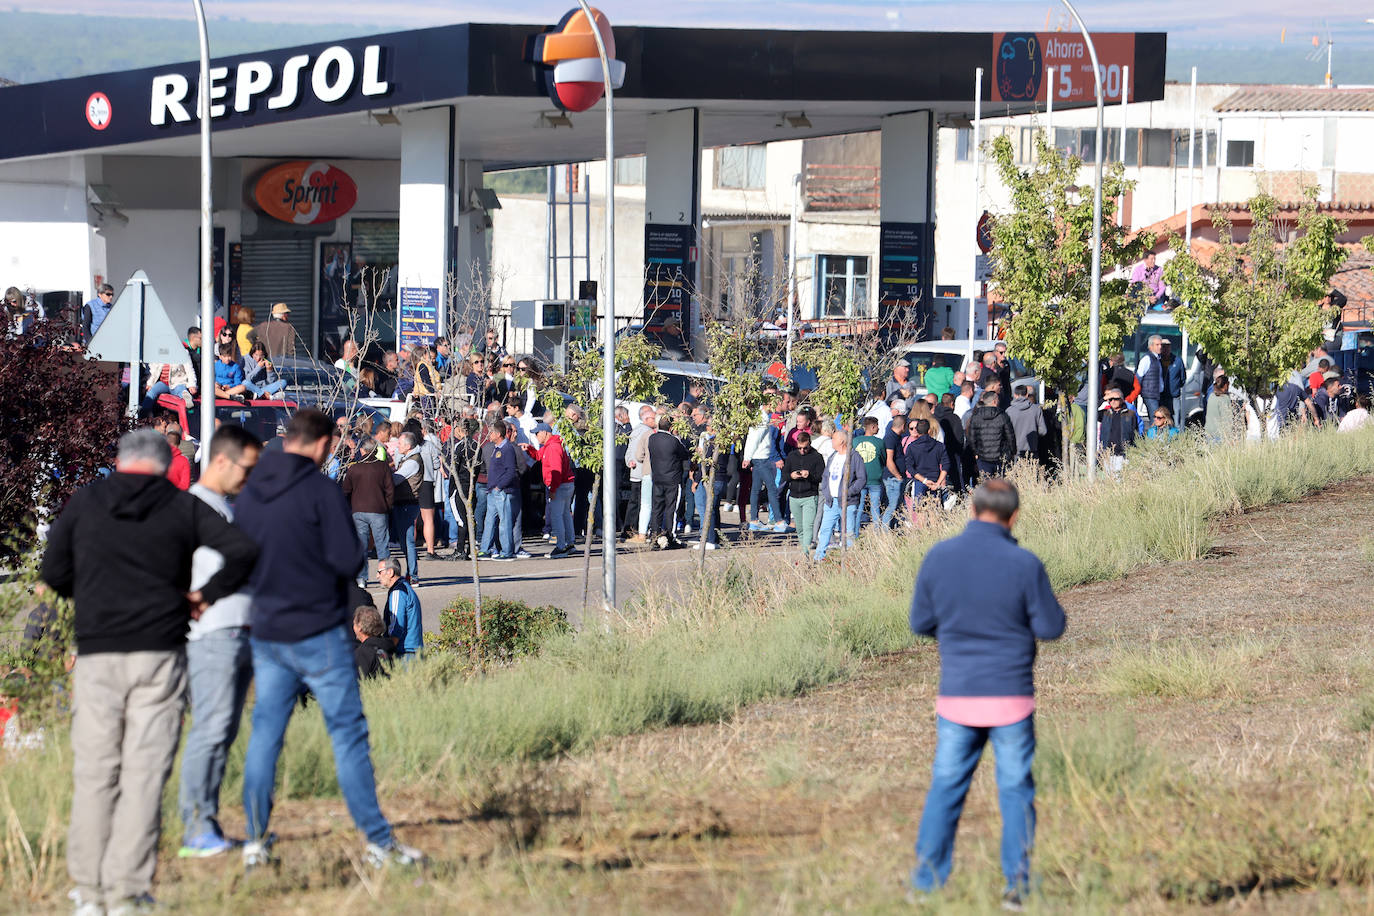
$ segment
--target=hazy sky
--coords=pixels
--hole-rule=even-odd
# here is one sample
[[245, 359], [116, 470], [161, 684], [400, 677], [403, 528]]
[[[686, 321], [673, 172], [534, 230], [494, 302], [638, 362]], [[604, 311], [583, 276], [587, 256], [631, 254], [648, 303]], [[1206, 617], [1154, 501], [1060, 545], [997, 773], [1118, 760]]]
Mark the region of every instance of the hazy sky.
[[[1061, 3], [995, 0], [717, 0], [599, 0], [613, 23], [653, 25], [694, 25], [865, 29], [952, 30], [972, 31], [1070, 26]], [[1101, 0], [1079, 0], [1080, 11], [1092, 30], [1167, 31], [1173, 41], [1276, 46], [1285, 27], [1288, 43], [1309, 44], [1314, 34], [1332, 31], [1338, 43], [1374, 44], [1374, 28], [1363, 21], [1374, 9], [1340, 0], [1308, 0], [1298, 5], [1289, 0]], [[466, 21], [551, 23], [574, 4], [567, 0], [329, 0], [204, 0], [209, 17], [323, 24], [322, 12], [341, 23], [394, 25], [399, 29]], [[190, 0], [8, 0], [7, 8], [28, 11], [190, 18]]]

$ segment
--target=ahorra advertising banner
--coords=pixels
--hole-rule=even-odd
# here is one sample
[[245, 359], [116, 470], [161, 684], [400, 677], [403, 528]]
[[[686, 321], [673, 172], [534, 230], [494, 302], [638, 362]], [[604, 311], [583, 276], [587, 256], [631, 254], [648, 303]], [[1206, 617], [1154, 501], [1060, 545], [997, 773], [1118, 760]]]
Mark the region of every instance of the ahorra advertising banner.
[[[1095, 102], [1096, 93], [1092, 62], [1087, 44], [1081, 34], [1062, 32], [1020, 33], [994, 33], [993, 49], [994, 59], [991, 99], [995, 102], [1047, 102], [1051, 91], [1056, 104]], [[1135, 59], [1135, 35], [1128, 33], [1093, 34], [1103, 81], [1104, 98], [1108, 102], [1121, 100], [1126, 70]], [[1134, 87], [1128, 85], [1129, 99], [1135, 99]], [[1047, 68], [1054, 68], [1052, 87]]]

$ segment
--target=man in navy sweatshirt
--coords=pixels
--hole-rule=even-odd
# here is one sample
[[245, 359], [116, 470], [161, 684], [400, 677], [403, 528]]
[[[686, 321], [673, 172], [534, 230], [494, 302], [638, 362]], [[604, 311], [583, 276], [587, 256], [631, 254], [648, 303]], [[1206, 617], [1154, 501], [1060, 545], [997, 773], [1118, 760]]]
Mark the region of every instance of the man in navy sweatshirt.
[[1065, 630], [1065, 618], [1040, 559], [1017, 544], [1011, 533], [1019, 511], [1019, 496], [1015, 486], [1001, 478], [989, 478], [972, 495], [971, 520], [963, 533], [931, 547], [920, 568], [910, 610], [911, 631], [938, 640], [941, 663], [941, 681], [936, 706], [937, 741], [932, 776], [915, 846], [916, 860], [910, 883], [919, 894], [943, 887], [951, 871], [955, 834], [967, 791], [985, 745], [990, 741], [994, 750], [999, 801], [1003, 822], [1001, 857], [1005, 879], [1004, 908], [1019, 909], [1029, 881], [1029, 861], [1035, 829], [1034, 790], [1031, 768], [1035, 747], [1033, 672], [1037, 640], [1056, 640]]
[[332, 741], [338, 782], [351, 816], [368, 841], [363, 858], [374, 866], [415, 864], [424, 857], [416, 850], [398, 843], [378, 803], [368, 741], [368, 729], [355, 676], [350, 587], [365, 556], [354, 529], [349, 504], [340, 487], [319, 471], [329, 454], [335, 423], [315, 409], [303, 409], [291, 417], [281, 451], [264, 451], [236, 506], [235, 523], [260, 547], [261, 555], [248, 589], [253, 595], [250, 629], [256, 692], [251, 734], [244, 762], [243, 787], [247, 840], [243, 848], [244, 866], [250, 869], [270, 862], [269, 826], [277, 764], [287, 726], [302, 687], [309, 688], [319, 705]]

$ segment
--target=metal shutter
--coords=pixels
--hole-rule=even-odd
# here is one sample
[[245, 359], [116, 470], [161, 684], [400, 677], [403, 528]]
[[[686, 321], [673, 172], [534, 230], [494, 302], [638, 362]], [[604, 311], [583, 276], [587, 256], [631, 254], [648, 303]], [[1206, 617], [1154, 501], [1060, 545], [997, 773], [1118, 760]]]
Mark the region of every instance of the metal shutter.
[[297, 333], [298, 356], [315, 355], [318, 351], [315, 334], [314, 268], [315, 239], [243, 239], [242, 302], [253, 309], [259, 322], [270, 316], [270, 306], [277, 301], [286, 302], [291, 308], [290, 321]]

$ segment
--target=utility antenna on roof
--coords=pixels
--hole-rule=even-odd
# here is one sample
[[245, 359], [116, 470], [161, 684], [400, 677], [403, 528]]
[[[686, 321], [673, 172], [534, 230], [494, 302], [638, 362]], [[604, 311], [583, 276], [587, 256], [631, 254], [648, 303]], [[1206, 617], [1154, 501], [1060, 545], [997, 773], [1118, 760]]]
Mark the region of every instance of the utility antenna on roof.
[[[1332, 65], [1333, 37], [1328, 22], [1323, 20], [1322, 26], [1326, 34], [1325, 46], [1326, 68], [1324, 87], [1333, 89]], [[1313, 51], [1309, 53], [1306, 59], [1314, 62], [1320, 59], [1322, 52], [1322, 43], [1319, 35], [1314, 35], [1312, 39]]]

